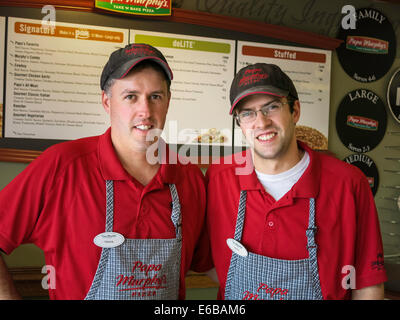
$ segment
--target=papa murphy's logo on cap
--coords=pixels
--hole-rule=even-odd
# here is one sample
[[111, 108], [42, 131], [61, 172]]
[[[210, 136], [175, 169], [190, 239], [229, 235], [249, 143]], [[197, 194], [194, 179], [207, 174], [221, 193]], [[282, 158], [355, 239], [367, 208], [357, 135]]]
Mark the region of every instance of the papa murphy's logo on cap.
[[347, 118], [347, 125], [353, 127], [360, 129], [373, 131], [377, 131], [379, 122], [373, 119], [370, 119], [365, 117], [353, 115], [348, 115]]
[[257, 69], [249, 69], [245, 71], [245, 73], [239, 82], [239, 86], [244, 86], [256, 83], [268, 78], [269, 76], [267, 73], [263, 72], [264, 71], [260, 68], [255, 68]]
[[349, 35], [346, 40], [346, 48], [348, 49], [357, 51], [365, 53], [376, 54], [387, 54], [389, 49], [389, 42], [384, 40], [369, 37], [359, 36]]
[[143, 56], [150, 56], [157, 55], [155, 51], [150, 48], [149, 46], [143, 45], [138, 45], [130, 48], [125, 49], [125, 53], [126, 55]]

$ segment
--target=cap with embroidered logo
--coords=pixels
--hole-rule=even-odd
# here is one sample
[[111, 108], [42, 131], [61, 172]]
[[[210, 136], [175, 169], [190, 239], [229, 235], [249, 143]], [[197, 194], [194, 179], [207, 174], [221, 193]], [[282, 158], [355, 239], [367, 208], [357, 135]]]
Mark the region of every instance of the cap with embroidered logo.
[[129, 71], [139, 63], [145, 60], [151, 60], [159, 64], [165, 72], [170, 81], [173, 79], [173, 74], [163, 54], [159, 50], [148, 44], [141, 44], [133, 43], [135, 44], [130, 44], [113, 52], [110, 56], [108, 61], [103, 69], [100, 80], [100, 86], [103, 91], [107, 80], [112, 79], [121, 79], [127, 75]]
[[262, 63], [258, 63], [251, 65], [249, 65], [239, 70], [239, 71], [235, 76], [231, 84], [230, 95], [231, 108], [229, 114], [231, 114], [238, 103], [240, 101], [247, 96], [255, 94], [267, 94], [282, 97], [292, 96], [294, 99], [298, 100], [298, 95], [295, 87], [291, 79], [277, 65]]

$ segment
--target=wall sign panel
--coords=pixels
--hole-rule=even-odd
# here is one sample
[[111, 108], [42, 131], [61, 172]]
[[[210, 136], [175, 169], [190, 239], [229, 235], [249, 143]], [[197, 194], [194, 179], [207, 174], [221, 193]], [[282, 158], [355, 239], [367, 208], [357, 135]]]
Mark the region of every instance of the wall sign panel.
[[235, 40], [229, 40], [165, 33], [131, 30], [131, 42], [148, 43], [158, 48], [165, 56], [173, 72], [174, 76], [171, 86], [172, 97], [163, 134], [163, 138], [169, 143], [177, 144], [232, 145], [232, 118], [228, 115], [229, 109], [229, 102], [228, 95], [229, 87], [234, 75], [235, 59]]
[[5, 117], [5, 138], [12, 138], [57, 139], [67, 140], [100, 134], [104, 132], [109, 125], [109, 118], [102, 106], [100, 93], [99, 80], [102, 69], [108, 58], [109, 54], [117, 48], [124, 46], [128, 41], [128, 30], [56, 22], [56, 27], [42, 26], [40, 20], [34, 20], [18, 18], [9, 18], [8, 24], [7, 61], [7, 75]]

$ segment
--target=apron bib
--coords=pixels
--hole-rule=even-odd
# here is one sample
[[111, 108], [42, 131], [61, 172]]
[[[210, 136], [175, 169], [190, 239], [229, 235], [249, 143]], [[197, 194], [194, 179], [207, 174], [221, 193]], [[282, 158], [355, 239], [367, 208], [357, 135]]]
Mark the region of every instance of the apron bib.
[[[309, 218], [309, 225], [306, 231], [307, 241], [307, 248], [309, 255], [308, 259], [294, 260], [286, 260], [267, 257], [249, 252], [239, 243], [239, 248], [238, 253], [232, 252], [232, 256], [227, 276], [225, 291], [225, 299], [230, 300], [319, 300], [323, 299], [320, 286], [317, 259], [317, 245], [314, 239], [316, 230], [315, 221], [315, 203], [314, 199], [310, 199]], [[237, 242], [241, 241], [245, 215], [247, 191], [241, 191], [236, 225], [234, 238]]]
[[[171, 218], [176, 230], [176, 238], [172, 239], [126, 239], [121, 245], [111, 248], [103, 248], [95, 276], [85, 300], [128, 300], [177, 299], [179, 292], [180, 269], [182, 241], [181, 228], [181, 217], [180, 204], [176, 188], [173, 184], [169, 186], [172, 199], [172, 211]], [[106, 232], [113, 232], [114, 200], [113, 181], [106, 180]]]

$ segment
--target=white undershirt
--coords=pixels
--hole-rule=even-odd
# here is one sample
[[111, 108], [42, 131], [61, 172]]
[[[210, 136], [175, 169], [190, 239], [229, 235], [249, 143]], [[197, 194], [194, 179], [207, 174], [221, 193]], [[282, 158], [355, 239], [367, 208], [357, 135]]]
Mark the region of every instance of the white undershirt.
[[259, 180], [264, 187], [267, 192], [277, 201], [292, 188], [294, 184], [298, 181], [308, 167], [310, 160], [309, 153], [305, 152], [301, 160], [293, 167], [285, 172], [273, 175], [265, 174], [255, 170], [257, 176]]

